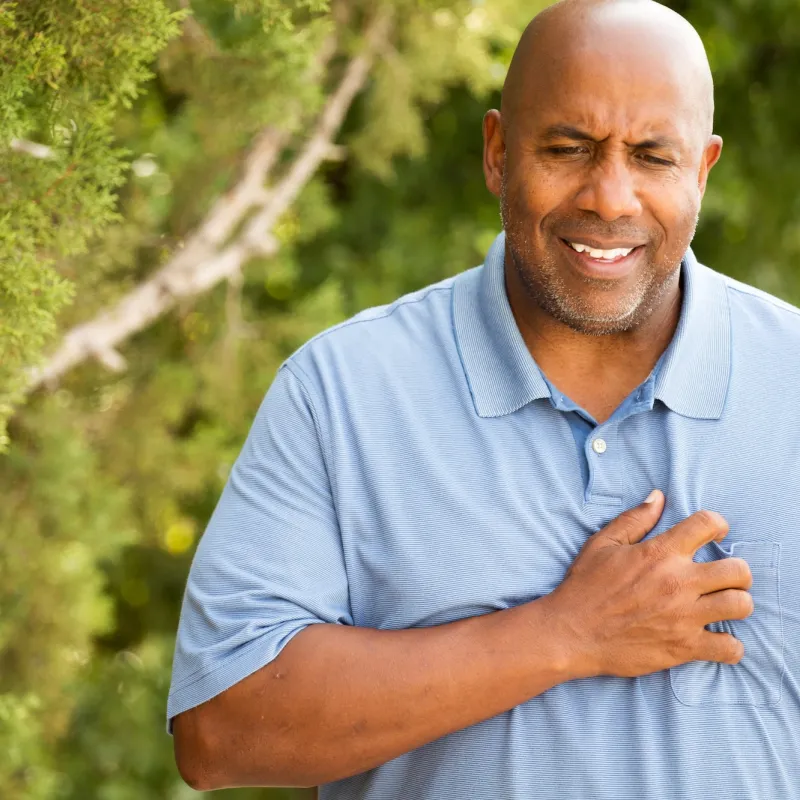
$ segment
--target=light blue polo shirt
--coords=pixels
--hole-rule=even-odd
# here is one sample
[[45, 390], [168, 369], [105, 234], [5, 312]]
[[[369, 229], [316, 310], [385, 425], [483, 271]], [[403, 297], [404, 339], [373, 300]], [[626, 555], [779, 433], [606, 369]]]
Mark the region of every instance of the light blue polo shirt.
[[699, 265], [689, 250], [682, 265], [683, 301], [679, 327], [657, 370], [603, 425], [575, 426], [575, 406], [545, 380], [521, 338], [506, 297], [503, 275], [505, 238], [501, 233], [482, 266], [361, 315], [313, 339], [284, 364], [266, 396], [194, 558], [181, 615], [167, 717], [208, 700], [274, 659], [289, 640], [308, 625], [322, 622], [392, 630], [436, 625], [529, 602], [554, 590], [588, 537], [658, 487], [668, 500], [655, 536], [702, 508], [720, 511], [731, 524], [727, 539], [700, 549], [697, 560], [742, 556], [752, 567], [755, 611], [748, 619], [717, 624], [745, 642], [746, 655], [738, 666], [698, 661], [638, 678], [595, 677], [561, 684], [499, 716], [439, 739], [366, 773], [322, 787], [322, 800], [797, 800], [800, 790], [800, 310]]

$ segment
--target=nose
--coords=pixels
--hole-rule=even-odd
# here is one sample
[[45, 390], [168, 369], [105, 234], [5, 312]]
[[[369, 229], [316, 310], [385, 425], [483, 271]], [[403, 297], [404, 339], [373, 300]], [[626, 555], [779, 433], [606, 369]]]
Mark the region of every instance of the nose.
[[605, 221], [613, 221], [622, 217], [635, 217], [642, 214], [642, 206], [637, 194], [634, 177], [628, 164], [621, 159], [611, 157], [593, 165], [577, 198], [579, 209], [586, 211], [593, 212]]

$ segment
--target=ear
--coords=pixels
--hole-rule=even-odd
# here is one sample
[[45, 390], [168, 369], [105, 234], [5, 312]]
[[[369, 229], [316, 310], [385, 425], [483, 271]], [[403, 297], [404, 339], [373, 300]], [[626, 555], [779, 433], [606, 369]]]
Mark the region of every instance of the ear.
[[709, 140], [702, 157], [701, 166], [698, 178], [698, 186], [701, 198], [704, 196], [707, 184], [708, 176], [709, 172], [718, 161], [721, 155], [723, 145], [723, 141], [721, 137], [717, 135], [712, 135]]
[[492, 109], [486, 113], [483, 122], [483, 137], [484, 141], [483, 162], [483, 167], [487, 189], [499, 199], [501, 195], [503, 174], [505, 161], [505, 141], [501, 115], [499, 111]]

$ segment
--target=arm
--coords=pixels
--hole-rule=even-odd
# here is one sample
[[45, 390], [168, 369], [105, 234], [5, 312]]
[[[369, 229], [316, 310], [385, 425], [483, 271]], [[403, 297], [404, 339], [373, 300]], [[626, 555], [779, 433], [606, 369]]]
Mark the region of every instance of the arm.
[[566, 679], [558, 634], [549, 621], [546, 601], [431, 628], [381, 632], [356, 626], [349, 604], [349, 589], [343, 547], [331, 486], [333, 458], [327, 444], [328, 421], [323, 397], [313, 391], [312, 378], [288, 368], [281, 369], [263, 403], [195, 555], [187, 584], [178, 635], [168, 714], [174, 721], [176, 759], [182, 776], [197, 789], [253, 785], [313, 785], [356, 774], [446, 734], [502, 712]]
[[249, 786], [309, 786], [341, 779], [367, 770], [440, 737], [510, 709], [573, 676], [568, 672], [561, 632], [550, 617], [547, 597], [520, 607], [426, 629], [382, 631], [331, 625], [312, 625], [296, 636], [273, 662], [210, 701], [175, 718], [175, 753], [182, 776], [195, 788], [202, 790]]

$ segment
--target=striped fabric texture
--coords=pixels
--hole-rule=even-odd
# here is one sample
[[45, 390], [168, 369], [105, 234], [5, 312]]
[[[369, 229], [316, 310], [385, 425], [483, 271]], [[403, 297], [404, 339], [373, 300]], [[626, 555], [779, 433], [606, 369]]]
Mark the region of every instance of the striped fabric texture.
[[524, 344], [508, 304], [503, 277], [505, 238], [499, 235], [482, 266], [380, 308], [369, 310], [313, 339], [286, 362], [269, 389], [195, 556], [182, 606], [167, 719], [216, 695], [274, 659], [290, 639], [309, 625], [322, 622], [392, 630], [436, 625], [532, 601], [557, 587], [588, 536], [660, 487], [668, 502], [654, 537], [701, 508], [722, 512], [732, 527], [725, 541], [698, 550], [699, 562], [740, 555], [752, 566], [755, 613], [745, 620], [717, 624], [745, 642], [746, 656], [738, 666], [699, 661], [634, 679], [599, 677], [564, 683], [505, 713], [417, 749], [369, 772], [320, 788], [325, 800], [800, 800], [800, 311], [698, 264], [690, 250], [682, 263], [683, 302], [679, 327], [657, 370], [599, 427], [545, 379]]

